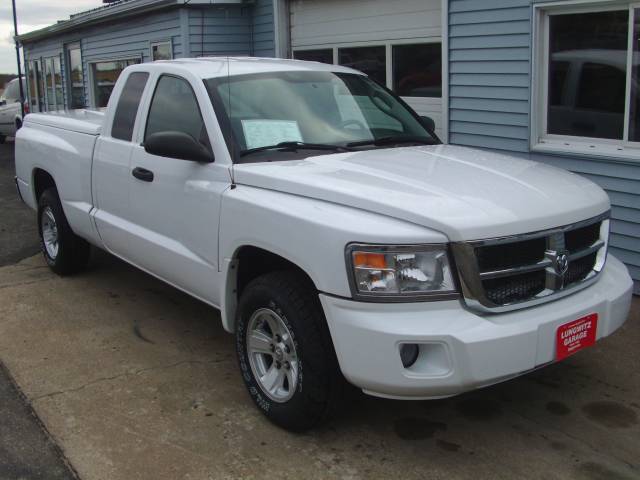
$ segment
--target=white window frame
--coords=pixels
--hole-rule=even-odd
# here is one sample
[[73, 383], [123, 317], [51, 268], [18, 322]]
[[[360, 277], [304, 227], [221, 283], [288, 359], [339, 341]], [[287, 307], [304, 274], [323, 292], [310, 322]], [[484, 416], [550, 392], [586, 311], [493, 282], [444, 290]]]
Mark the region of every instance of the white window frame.
[[[533, 35], [531, 117], [531, 130], [530, 147], [533, 152], [567, 154], [594, 157], [621, 158], [640, 162], [640, 142], [632, 142], [628, 140], [632, 69], [634, 9], [640, 8], [640, 3], [631, 1], [573, 0], [534, 5], [533, 10], [534, 29]], [[626, 84], [623, 140], [551, 134], [547, 134], [549, 52], [549, 16], [556, 14], [568, 14], [601, 12], [627, 10], [629, 14], [629, 23], [627, 49], [627, 79]]]
[[174, 58], [173, 53], [173, 51], [172, 38], [165, 38], [163, 39], [159, 39], [151, 41], [150, 40], [149, 49], [149, 57], [152, 61], [156, 61], [153, 57], [153, 47], [165, 44], [168, 44], [169, 49], [170, 53], [170, 60]]
[[120, 61], [133, 60], [139, 60], [139, 63], [144, 63], [144, 57], [142, 53], [142, 54], [117, 57], [110, 57], [88, 61], [87, 63], [88, 73], [87, 71], [89, 84], [88, 83], [89, 104], [90, 108], [97, 108], [94, 72], [94, 68], [95, 64]]

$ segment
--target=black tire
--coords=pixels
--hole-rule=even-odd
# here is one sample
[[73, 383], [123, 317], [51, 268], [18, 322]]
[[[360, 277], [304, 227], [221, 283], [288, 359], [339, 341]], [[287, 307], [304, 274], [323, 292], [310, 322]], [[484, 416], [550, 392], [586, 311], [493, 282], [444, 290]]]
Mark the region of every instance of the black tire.
[[16, 128], [16, 132], [22, 128], [22, 120], [18, 119], [17, 118], [15, 124]]
[[0, 135], [0, 144], [4, 144], [6, 139], [6, 136], [2, 135]]
[[[346, 382], [341, 374], [333, 345], [317, 292], [304, 275], [296, 272], [283, 271], [270, 273], [257, 278], [246, 287], [240, 298], [236, 326], [236, 348], [241, 372], [250, 396], [261, 411], [275, 424], [290, 431], [303, 432], [330, 419], [343, 397]], [[273, 311], [282, 319], [292, 337], [298, 364], [297, 385], [291, 398], [283, 402], [278, 402], [271, 399], [256, 378], [250, 364], [247, 346], [247, 330], [249, 321], [256, 311], [267, 308]]]
[[[49, 267], [56, 273], [63, 276], [77, 272], [83, 269], [88, 263], [90, 255], [90, 246], [88, 242], [74, 234], [68, 223], [65, 215], [57, 192], [55, 188], [49, 188], [43, 192], [39, 199], [37, 216], [40, 240], [40, 248]], [[57, 229], [58, 249], [56, 256], [50, 255], [46, 248], [43, 236], [43, 216], [48, 208], [53, 215]]]

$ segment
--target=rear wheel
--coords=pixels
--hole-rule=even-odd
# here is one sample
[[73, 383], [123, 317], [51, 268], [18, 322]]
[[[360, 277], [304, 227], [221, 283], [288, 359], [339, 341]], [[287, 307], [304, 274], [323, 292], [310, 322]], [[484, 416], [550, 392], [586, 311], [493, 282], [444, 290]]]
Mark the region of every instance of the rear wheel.
[[329, 419], [342, 398], [345, 382], [341, 374], [324, 315], [315, 289], [304, 276], [295, 272], [274, 272], [255, 279], [245, 289], [240, 299], [236, 329], [236, 347], [241, 371], [249, 393], [257, 406], [275, 424], [292, 431], [302, 431], [307, 430]]
[[87, 265], [90, 254], [90, 245], [83, 239], [74, 234], [67, 221], [57, 192], [55, 188], [49, 188], [43, 192], [39, 199], [38, 208], [38, 220], [41, 250], [48, 265], [54, 272], [60, 275], [67, 275], [79, 271]]
[[0, 135], [0, 144], [4, 144], [6, 139], [6, 136], [1, 134]]

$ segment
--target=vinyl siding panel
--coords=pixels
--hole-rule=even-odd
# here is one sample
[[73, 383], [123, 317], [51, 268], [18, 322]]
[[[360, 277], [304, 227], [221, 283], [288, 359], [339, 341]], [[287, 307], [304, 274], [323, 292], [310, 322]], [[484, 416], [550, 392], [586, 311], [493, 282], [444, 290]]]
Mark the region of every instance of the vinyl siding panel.
[[[449, 0], [449, 46], [450, 68], [449, 76], [450, 118], [449, 130], [451, 143], [524, 152], [528, 151], [530, 44], [530, 9], [528, 0], [489, 0], [481, 2], [465, 0]], [[486, 114], [487, 120], [481, 118]]]
[[239, 6], [189, 8], [189, 38], [191, 57], [225, 55], [252, 55], [252, 13], [250, 8]]
[[635, 280], [640, 282], [640, 159], [636, 162], [613, 158], [609, 159], [562, 155], [547, 155], [531, 153], [529, 144], [531, 121], [530, 115], [531, 81], [532, 4], [536, 0], [449, 0], [449, 115], [450, 143], [493, 149], [510, 151], [520, 156], [560, 167], [582, 175], [598, 184], [606, 190], [611, 200], [611, 253], [625, 262]]
[[274, 19], [273, 0], [256, 0], [253, 9], [253, 13], [252, 26], [253, 30], [252, 45], [253, 55], [264, 57], [275, 57], [275, 32]]

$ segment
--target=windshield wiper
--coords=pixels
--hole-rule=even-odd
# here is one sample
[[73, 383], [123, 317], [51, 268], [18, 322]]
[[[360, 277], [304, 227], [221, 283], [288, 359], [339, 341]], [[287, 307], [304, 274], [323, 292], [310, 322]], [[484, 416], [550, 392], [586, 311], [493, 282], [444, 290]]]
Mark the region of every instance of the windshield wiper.
[[435, 140], [424, 137], [416, 136], [398, 135], [396, 136], [389, 136], [376, 139], [366, 140], [348, 143], [346, 147], [358, 147], [372, 145], [379, 146], [408, 143], [431, 145], [437, 144]]
[[292, 141], [288, 141], [286, 142], [281, 142], [277, 144], [244, 150], [239, 153], [241, 157], [255, 153], [264, 151], [282, 149], [295, 151], [299, 149], [318, 150], [341, 152], [353, 151], [349, 146], [345, 146], [326, 144], [319, 144], [302, 142]]

